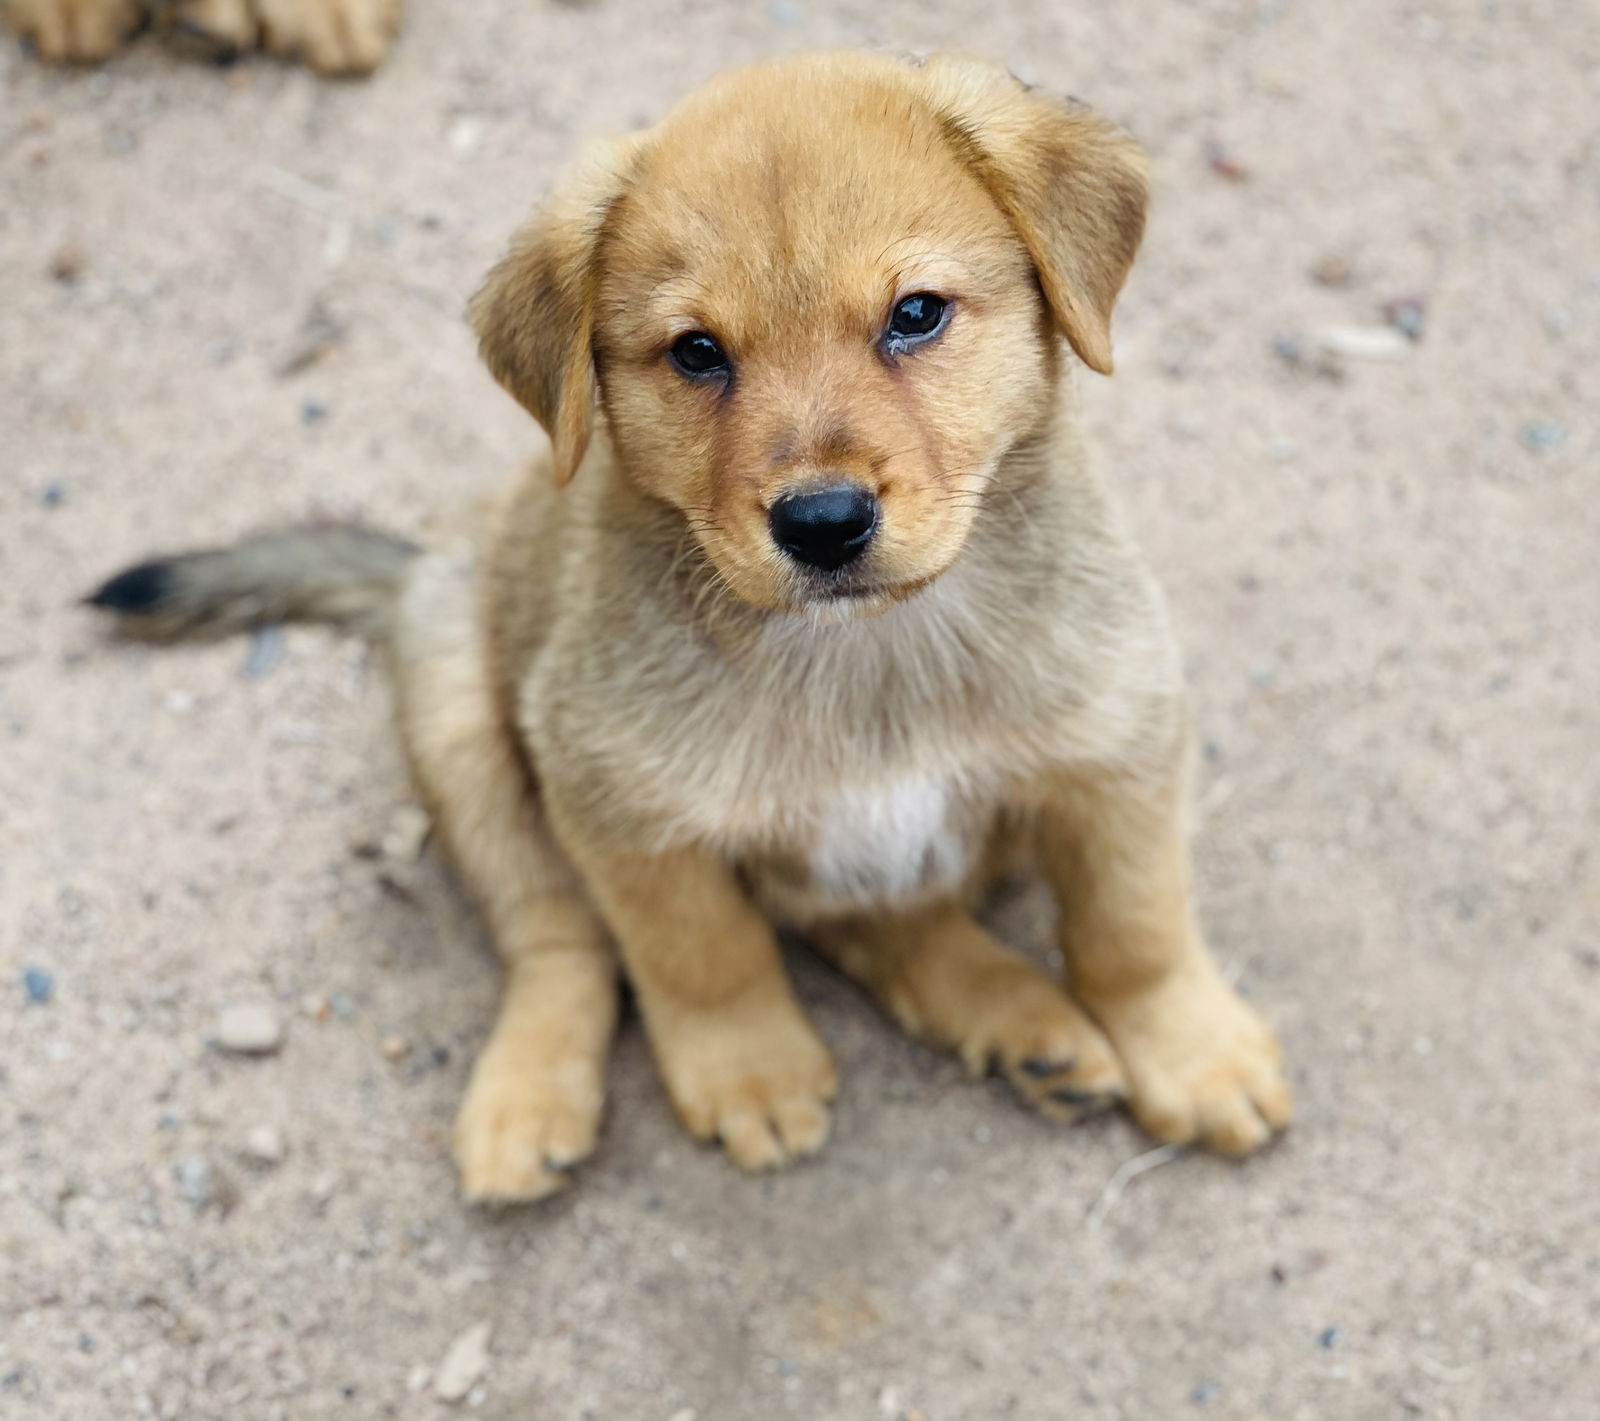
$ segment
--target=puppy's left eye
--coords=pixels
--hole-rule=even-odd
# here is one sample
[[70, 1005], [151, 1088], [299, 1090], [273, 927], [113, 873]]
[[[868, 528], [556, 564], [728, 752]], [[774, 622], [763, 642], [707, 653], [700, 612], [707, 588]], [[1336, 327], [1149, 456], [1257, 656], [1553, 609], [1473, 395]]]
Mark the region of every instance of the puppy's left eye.
[[700, 377], [724, 374], [730, 369], [728, 357], [714, 337], [703, 331], [691, 331], [679, 337], [670, 348], [669, 354], [672, 362], [680, 372], [691, 377]]
[[892, 312], [888, 329], [889, 338], [896, 343], [908, 343], [936, 332], [943, 324], [948, 305], [944, 299], [930, 292], [917, 292], [902, 298]]

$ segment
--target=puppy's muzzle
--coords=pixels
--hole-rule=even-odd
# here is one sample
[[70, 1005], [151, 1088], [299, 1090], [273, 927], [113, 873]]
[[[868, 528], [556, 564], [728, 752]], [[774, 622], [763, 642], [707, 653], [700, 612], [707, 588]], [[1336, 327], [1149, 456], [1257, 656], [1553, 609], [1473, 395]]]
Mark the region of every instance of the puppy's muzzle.
[[769, 513], [769, 524], [774, 541], [790, 557], [805, 566], [828, 572], [840, 570], [864, 553], [876, 532], [879, 515], [878, 501], [869, 491], [856, 485], [838, 484], [811, 491], [787, 493], [774, 504]]

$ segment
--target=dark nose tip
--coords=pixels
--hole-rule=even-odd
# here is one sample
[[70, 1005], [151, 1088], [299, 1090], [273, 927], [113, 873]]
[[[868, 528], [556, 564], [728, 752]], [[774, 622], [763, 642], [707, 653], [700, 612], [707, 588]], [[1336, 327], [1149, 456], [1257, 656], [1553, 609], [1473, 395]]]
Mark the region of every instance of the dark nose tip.
[[838, 570], [859, 556], [870, 543], [878, 520], [878, 500], [865, 489], [852, 485], [840, 485], [812, 492], [786, 494], [775, 503], [769, 514], [772, 537], [787, 554], [805, 565], [827, 571]]

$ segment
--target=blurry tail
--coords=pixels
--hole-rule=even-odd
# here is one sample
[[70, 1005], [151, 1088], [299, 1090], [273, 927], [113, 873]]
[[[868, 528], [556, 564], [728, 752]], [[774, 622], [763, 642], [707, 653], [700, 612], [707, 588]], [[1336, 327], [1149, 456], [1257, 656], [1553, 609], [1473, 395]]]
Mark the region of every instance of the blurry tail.
[[136, 565], [112, 577], [86, 599], [88, 604], [114, 614], [123, 632], [156, 639], [214, 638], [273, 622], [313, 622], [337, 625], [380, 640], [388, 633], [391, 611], [407, 567], [420, 550], [408, 542], [354, 525], [309, 526], [253, 536], [231, 547], [162, 557]]

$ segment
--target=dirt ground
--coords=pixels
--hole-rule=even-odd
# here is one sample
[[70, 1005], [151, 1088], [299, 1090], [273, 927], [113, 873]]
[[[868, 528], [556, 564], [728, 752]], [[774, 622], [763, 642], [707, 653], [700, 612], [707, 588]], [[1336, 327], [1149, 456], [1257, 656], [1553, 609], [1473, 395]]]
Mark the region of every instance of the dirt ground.
[[[1600, 357], [1600, 13], [1593, 4], [1279, 0], [1052, 4], [415, 0], [393, 61], [370, 83], [330, 84], [265, 61], [218, 72], [141, 44], [100, 72], [44, 73], [10, 46], [0, 58], [0, 1407], [4, 1421], [445, 1416], [433, 1374], [460, 1333], [489, 1323], [488, 1364], [461, 1407], [515, 1421], [1055, 1421], [1059, 1418], [1594, 1418], [1600, 1405], [1600, 494], [1593, 372]], [[1103, 1191], [1149, 1145], [1122, 1119], [1064, 1132], [892, 1032], [848, 985], [803, 960], [795, 971], [844, 1074], [834, 1142], [815, 1164], [752, 1182], [675, 1128], [634, 1021], [623, 1032], [603, 1149], [565, 1197], [532, 1211], [487, 1217], [456, 1202], [447, 1131], [496, 991], [481, 930], [430, 853], [411, 862], [385, 687], [361, 648], [311, 631], [167, 654], [108, 644], [74, 598], [129, 558], [322, 512], [438, 538], [540, 438], [476, 363], [461, 314], [465, 296], [582, 134], [634, 126], [724, 64], [793, 48], [862, 45], [977, 48], [1124, 119], [1153, 152], [1156, 199], [1149, 241], [1118, 317], [1118, 375], [1082, 382], [1097, 441], [1174, 601], [1201, 728], [1199, 891], [1217, 948], [1286, 1039], [1301, 1111], [1283, 1144], [1245, 1167], [1185, 1156]], [[259, 1059], [216, 1049], [219, 1011], [268, 1007], [284, 1041]], [[1007, 922], [1037, 943], [1038, 906], [1023, 900]]]

